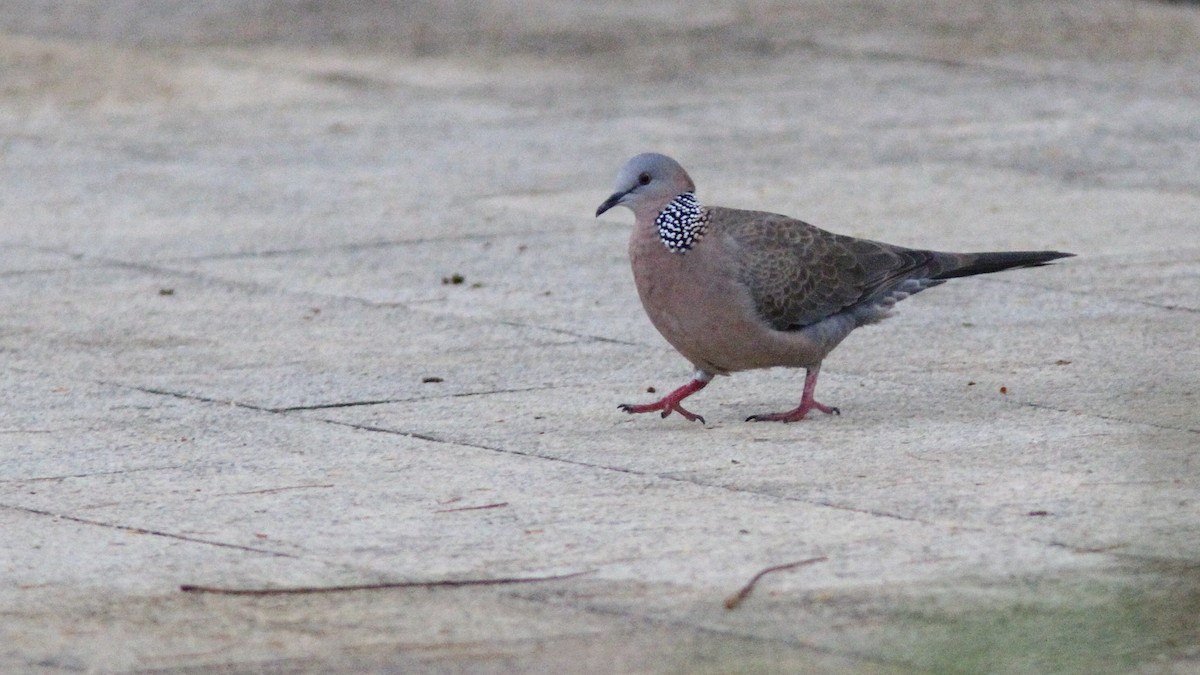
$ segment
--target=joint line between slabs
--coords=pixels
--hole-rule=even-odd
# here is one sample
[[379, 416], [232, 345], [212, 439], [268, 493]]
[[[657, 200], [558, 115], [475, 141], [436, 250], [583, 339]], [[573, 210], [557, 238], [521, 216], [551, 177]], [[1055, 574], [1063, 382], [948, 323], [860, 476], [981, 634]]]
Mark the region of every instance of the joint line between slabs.
[[569, 330], [519, 322], [510, 320], [500, 320], [495, 323], [524, 329], [545, 331], [557, 334], [565, 335], [579, 339], [590, 341], [616, 344], [624, 346], [630, 346], [641, 347], [646, 346], [641, 344], [603, 336], [599, 336], [575, 332]]
[[417, 402], [444, 399], [460, 398], [498, 394], [550, 390], [562, 388], [566, 385], [541, 385], [543, 386], [462, 392], [440, 395], [403, 398], [341, 402], [300, 406], [293, 406], [265, 408], [261, 410], [278, 413], [296, 412], [399, 403]]
[[114, 475], [121, 475], [151, 471], [162, 471], [182, 468], [186, 465], [178, 464], [161, 466], [152, 466], [106, 471], [102, 471], [44, 476], [37, 476], [25, 478], [8, 478], [0, 479], [0, 484], [12, 482], [19, 483], [46, 482], [56, 482], [72, 479]]
[[152, 529], [94, 520], [44, 510], [9, 504], [0, 504], [0, 508], [82, 524], [124, 531], [134, 533], [161, 537], [223, 548], [227, 548], [285, 558], [299, 559], [297, 555], [217, 541], [209, 540]]
[[1103, 420], [1127, 424], [1147, 426], [1158, 429], [1188, 433], [1200, 434], [1200, 428], [1185, 427], [1145, 420], [1129, 419], [1096, 413], [1082, 412], [1041, 403], [1026, 401], [1021, 404], [1036, 409], [1047, 410], [1067, 414], [1081, 414]]

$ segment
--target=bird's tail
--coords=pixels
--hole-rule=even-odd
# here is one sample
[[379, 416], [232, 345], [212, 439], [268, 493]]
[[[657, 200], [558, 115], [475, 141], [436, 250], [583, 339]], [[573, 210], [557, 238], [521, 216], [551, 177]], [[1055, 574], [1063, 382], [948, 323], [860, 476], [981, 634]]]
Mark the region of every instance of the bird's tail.
[[1074, 256], [1075, 254], [1055, 251], [1014, 251], [1012, 252], [989, 252], [965, 254], [942, 254], [946, 257], [939, 260], [941, 271], [931, 277], [936, 280], [942, 280], [1001, 271], [1014, 268], [1043, 266], [1057, 259]]

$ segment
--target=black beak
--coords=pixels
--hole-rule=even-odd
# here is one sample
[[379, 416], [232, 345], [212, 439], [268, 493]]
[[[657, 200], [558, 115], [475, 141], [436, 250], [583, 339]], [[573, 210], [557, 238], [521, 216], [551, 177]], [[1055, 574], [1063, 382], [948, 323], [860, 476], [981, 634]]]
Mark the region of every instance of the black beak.
[[619, 192], [612, 195], [599, 206], [595, 214], [597, 217], [618, 204], [618, 202], [629, 192]]

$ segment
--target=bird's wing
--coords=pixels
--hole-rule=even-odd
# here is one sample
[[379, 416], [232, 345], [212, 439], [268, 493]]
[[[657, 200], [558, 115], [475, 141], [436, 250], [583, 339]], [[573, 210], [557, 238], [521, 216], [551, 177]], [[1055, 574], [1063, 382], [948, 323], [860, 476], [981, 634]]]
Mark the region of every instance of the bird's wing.
[[711, 207], [709, 224], [719, 236], [727, 237], [734, 251], [738, 279], [748, 287], [759, 314], [778, 330], [794, 330], [813, 324], [836, 314], [878, 301], [906, 280], [926, 276], [936, 254], [831, 233], [795, 219], [776, 214]]

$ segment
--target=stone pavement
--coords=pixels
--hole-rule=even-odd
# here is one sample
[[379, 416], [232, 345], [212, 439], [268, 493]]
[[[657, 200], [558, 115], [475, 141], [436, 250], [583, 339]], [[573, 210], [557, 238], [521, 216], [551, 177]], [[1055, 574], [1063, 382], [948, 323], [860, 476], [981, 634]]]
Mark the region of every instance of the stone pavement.
[[[1194, 6], [1138, 2], [586, 3], [193, 2], [11, 0], [0, 6], [0, 613], [0, 672], [284, 672], [1200, 672], [1200, 14]], [[844, 413], [791, 425], [746, 424], [745, 415], [796, 405], [803, 373], [772, 370], [720, 379], [690, 402], [709, 424], [621, 414], [616, 406], [683, 383], [691, 371], [642, 316], [625, 259], [629, 213], [590, 217], [626, 157], [646, 149], [670, 153], [690, 168], [704, 202], [785, 212], [847, 234], [946, 250], [1056, 248], [1080, 254], [1060, 265], [950, 283], [901, 304], [894, 319], [851, 335], [822, 369], [822, 397]], [[180, 592], [183, 583], [243, 589], [554, 576], [584, 575], [515, 585], [399, 588], [253, 597]], [[722, 603], [764, 567], [819, 557], [821, 562], [768, 574], [736, 609]]]

